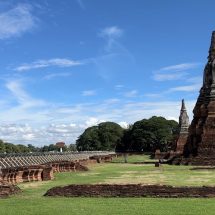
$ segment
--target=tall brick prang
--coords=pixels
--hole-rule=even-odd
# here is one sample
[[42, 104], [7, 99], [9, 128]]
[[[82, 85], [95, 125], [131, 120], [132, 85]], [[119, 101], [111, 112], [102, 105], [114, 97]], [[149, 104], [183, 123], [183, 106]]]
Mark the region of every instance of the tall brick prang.
[[211, 43], [209, 51], [208, 61], [204, 69], [203, 82], [202, 88], [200, 89], [200, 93], [193, 111], [194, 115], [191, 125], [189, 129], [189, 135], [187, 143], [184, 150], [184, 156], [189, 159], [190, 164], [203, 165], [215, 165], [215, 30], [212, 34]]

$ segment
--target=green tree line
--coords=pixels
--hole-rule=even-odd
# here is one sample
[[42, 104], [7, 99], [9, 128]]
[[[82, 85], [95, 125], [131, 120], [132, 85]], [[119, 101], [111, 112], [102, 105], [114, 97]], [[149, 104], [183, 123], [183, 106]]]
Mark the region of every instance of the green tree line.
[[[0, 140], [0, 153], [21, 153], [38, 152], [42, 152], [55, 151], [59, 151], [59, 148], [55, 145], [53, 144], [47, 145], [40, 147], [36, 147], [31, 144], [26, 145], [28, 146], [22, 144], [18, 144], [18, 145], [6, 142], [5, 142], [2, 140]], [[68, 145], [70, 146], [65, 146], [63, 147], [63, 151], [76, 151], [76, 146], [73, 144]]]
[[[103, 122], [96, 126], [89, 127], [80, 135], [75, 144], [71, 144], [68, 146], [64, 146], [63, 151], [106, 151], [106, 150], [111, 151], [119, 151], [152, 152], [159, 148], [162, 151], [166, 151], [173, 146], [178, 135], [178, 123], [173, 120], [168, 120], [162, 117], [153, 116], [149, 119], [145, 119], [138, 121], [131, 125], [126, 129], [124, 129], [116, 123], [112, 122]], [[59, 148], [54, 144], [47, 145], [40, 147], [36, 147], [31, 144], [25, 145], [20, 144], [16, 145], [11, 143], [4, 142], [0, 139], [0, 153], [17, 153], [34, 152], [38, 152], [59, 151]]]
[[178, 133], [178, 123], [173, 120], [168, 120], [162, 117], [153, 116], [149, 119], [144, 119], [136, 122], [128, 128], [124, 129], [119, 125], [115, 123], [111, 122], [105, 122], [98, 125], [87, 128], [79, 137], [76, 142], [77, 149], [80, 151], [90, 150], [106, 150], [127, 151], [131, 151], [142, 152], [140, 151], [151, 152], [159, 149], [162, 151], [167, 151], [174, 143], [177, 137]]

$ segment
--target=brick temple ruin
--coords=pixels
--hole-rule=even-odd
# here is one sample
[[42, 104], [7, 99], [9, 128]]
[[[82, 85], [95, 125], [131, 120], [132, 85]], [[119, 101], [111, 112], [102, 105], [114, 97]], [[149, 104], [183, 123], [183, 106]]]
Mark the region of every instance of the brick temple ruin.
[[[196, 104], [193, 111], [194, 116], [189, 129], [187, 140], [184, 146], [183, 151], [183, 156], [178, 157], [173, 159], [172, 163], [177, 164], [207, 165], [215, 165], [215, 30], [212, 34], [211, 43], [209, 51], [208, 61], [204, 69], [203, 82]], [[183, 148], [179, 147], [180, 151]]]
[[15, 184], [23, 182], [38, 181], [52, 180], [54, 177], [53, 173], [56, 172], [81, 171], [85, 171], [88, 170], [87, 165], [95, 163], [108, 162], [112, 160], [112, 157], [115, 157], [117, 155], [113, 152], [98, 152], [76, 152], [54, 153], [32, 153], [10, 154], [0, 154], [0, 182], [12, 184]]
[[183, 98], [182, 102], [180, 114], [179, 119], [179, 136], [177, 140], [175, 152], [176, 150], [176, 153], [181, 154], [183, 153], [184, 147], [187, 141], [188, 136], [189, 132], [188, 130], [189, 128], [189, 119], [185, 105], [184, 99]]
[[187, 141], [189, 133], [189, 116], [188, 116], [186, 108], [184, 99], [183, 99], [181, 104], [181, 108], [179, 118], [179, 134], [177, 138], [176, 137], [176, 142], [172, 143], [172, 150], [166, 152], [162, 152], [158, 149], [156, 150], [154, 158], [157, 159], [172, 159], [177, 156], [177, 157], [182, 155], [184, 150], [184, 147]]

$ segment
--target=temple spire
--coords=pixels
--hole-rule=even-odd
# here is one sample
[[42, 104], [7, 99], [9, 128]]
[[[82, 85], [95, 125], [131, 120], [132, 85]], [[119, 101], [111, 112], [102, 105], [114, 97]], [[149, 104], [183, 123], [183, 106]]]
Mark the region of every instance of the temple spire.
[[186, 109], [184, 99], [182, 99], [181, 111], [186, 111]]
[[188, 136], [189, 120], [189, 119], [185, 105], [185, 102], [183, 98], [182, 100], [181, 109], [179, 119], [179, 135], [177, 140], [176, 147], [175, 151], [180, 154], [182, 154], [184, 149], [184, 147], [187, 141]]
[[211, 38], [211, 42], [210, 46], [209, 51], [208, 61], [211, 62], [215, 59], [215, 31], [213, 31], [212, 34]]
[[180, 132], [188, 132], [189, 123], [189, 119], [185, 105], [185, 103], [184, 99], [182, 99], [181, 110], [180, 114], [179, 119]]

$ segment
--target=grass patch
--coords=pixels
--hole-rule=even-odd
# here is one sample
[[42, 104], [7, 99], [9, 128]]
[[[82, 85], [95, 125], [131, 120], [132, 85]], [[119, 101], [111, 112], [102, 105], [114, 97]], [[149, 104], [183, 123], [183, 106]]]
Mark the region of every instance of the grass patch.
[[[127, 161], [128, 163], [141, 162], [156, 161], [158, 160], [156, 160], [150, 159], [149, 155], [131, 155], [133, 156], [129, 156], [127, 157]], [[123, 156], [120, 156], [116, 158], [111, 162], [114, 163], [124, 163], [124, 161], [125, 161]]]
[[[214, 214], [215, 208], [215, 199], [165, 199], [143, 198], [57, 198], [43, 197], [43, 194], [49, 189], [55, 186], [63, 186], [71, 184], [84, 184], [109, 183], [132, 183], [155, 184], [162, 184], [178, 186], [203, 186], [201, 185], [215, 186], [215, 171], [211, 170], [190, 170], [191, 166], [172, 166], [164, 165], [160, 168], [156, 168], [152, 165], [127, 164], [116, 161], [118, 162], [103, 164], [98, 164], [90, 167], [90, 171], [86, 172], [77, 172], [57, 173], [54, 180], [45, 182], [22, 183], [19, 186], [24, 192], [6, 199], [0, 199], [0, 215], [40, 215], [41, 214], [52, 215], [56, 214], [67, 215], [86, 215], [91, 214], [96, 215], [113, 214], [132, 214], [161, 215], [184, 214], [189, 215], [193, 214], [197, 215], [204, 214], [210, 215]], [[129, 162], [136, 162], [144, 157], [135, 156], [129, 157]], [[150, 158], [144, 156], [145, 160]]]

